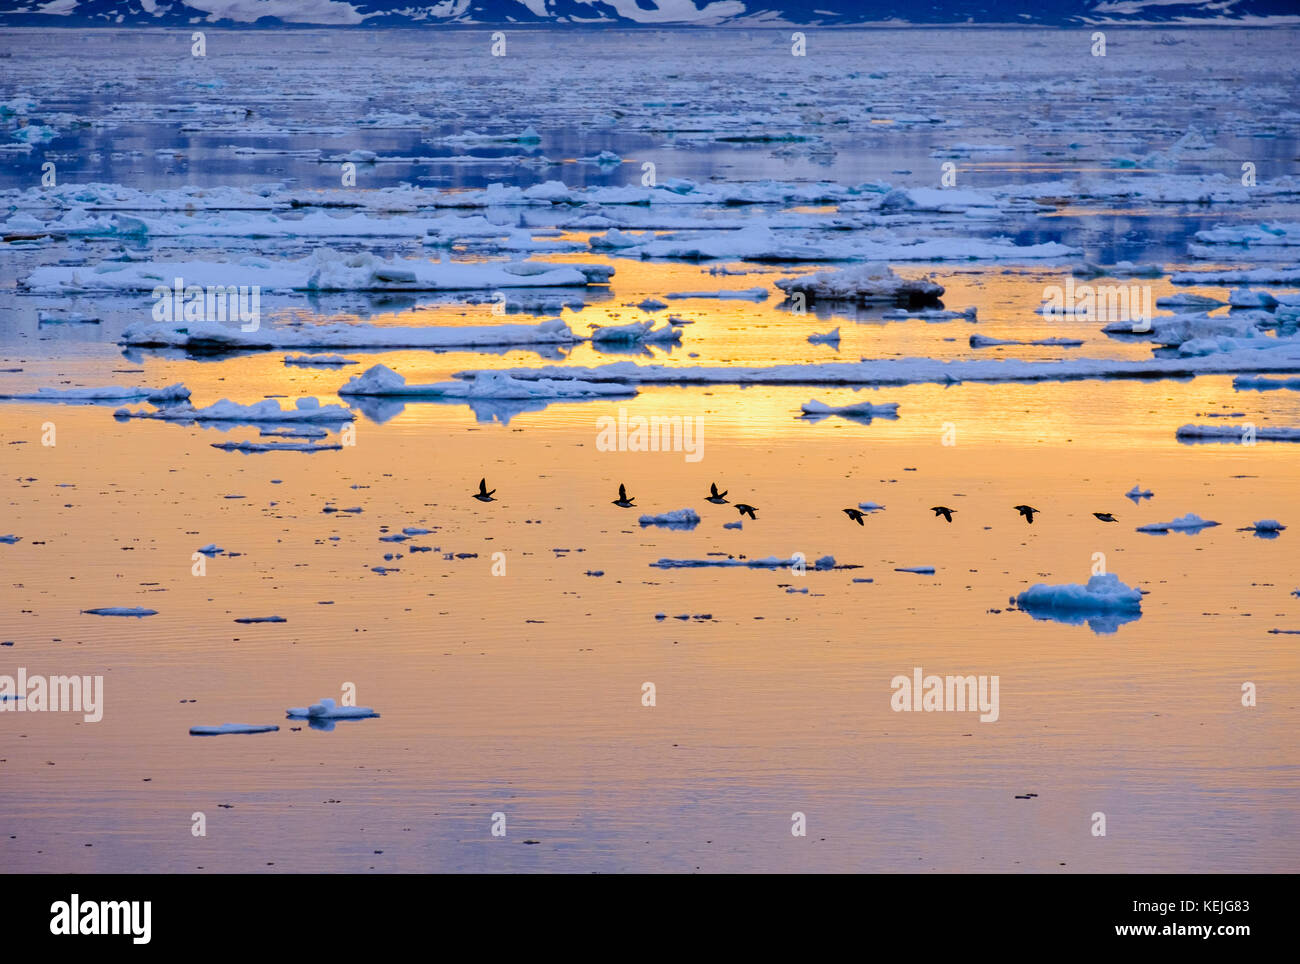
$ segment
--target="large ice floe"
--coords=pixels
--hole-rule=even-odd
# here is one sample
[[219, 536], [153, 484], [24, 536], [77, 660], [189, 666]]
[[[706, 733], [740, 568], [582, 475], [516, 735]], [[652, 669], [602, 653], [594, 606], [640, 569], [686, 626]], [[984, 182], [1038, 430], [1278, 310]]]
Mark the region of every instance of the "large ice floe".
[[408, 384], [403, 376], [379, 363], [351, 379], [337, 391], [340, 396], [432, 397], [462, 399], [580, 399], [604, 397], [624, 397], [637, 394], [634, 387], [608, 382], [529, 380], [516, 379], [501, 371], [480, 371], [471, 379], [425, 384]]
[[253, 255], [234, 262], [210, 261], [103, 261], [92, 267], [39, 266], [20, 283], [24, 289], [46, 292], [109, 291], [122, 292], [153, 292], [160, 287], [170, 289], [179, 278], [184, 287], [216, 288], [255, 286], [262, 291], [395, 291], [488, 290], [525, 287], [585, 286], [607, 282], [615, 269], [604, 265], [559, 264], [536, 261], [496, 262], [438, 262], [410, 259], [385, 259], [369, 253], [346, 254], [320, 248], [304, 259], [282, 261]]
[[678, 559], [662, 558], [650, 564], [651, 567], [664, 569], [683, 568], [742, 568], [775, 570], [776, 569], [806, 569], [816, 571], [829, 571], [838, 567], [833, 556], [822, 556], [811, 563], [801, 557], [784, 558], [773, 556], [758, 558], [738, 558], [734, 557], [701, 559]]
[[239, 734], [247, 735], [279, 731], [279, 725], [264, 725], [227, 723], [219, 725], [199, 725], [191, 727], [189, 731], [190, 735], [201, 736], [209, 736]]
[[1087, 623], [1095, 633], [1115, 632], [1121, 624], [1137, 619], [1141, 614], [1142, 591], [1124, 584], [1115, 573], [1093, 574], [1086, 584], [1037, 584], [1018, 594], [1012, 601], [1020, 609], [1036, 619], [1075, 624]]
[[317, 702], [305, 707], [293, 707], [286, 710], [286, 717], [290, 719], [305, 719], [313, 729], [333, 730], [336, 722], [342, 720], [356, 720], [380, 717], [379, 713], [369, 707], [347, 706], [338, 706], [332, 698], [323, 698]]
[[30, 392], [0, 392], [0, 400], [16, 400], [61, 403], [103, 404], [145, 400], [155, 403], [183, 402], [190, 397], [190, 391], [182, 384], [175, 384], [161, 389], [142, 387], [116, 387], [58, 388], [42, 387]]
[[1190, 535], [1195, 534], [1206, 528], [1219, 526], [1220, 522], [1204, 519], [1194, 513], [1189, 513], [1168, 522], [1147, 524], [1137, 527], [1135, 531], [1152, 534], [1165, 534], [1172, 531], [1185, 533]]
[[346, 407], [338, 405], [322, 405], [315, 397], [298, 398], [292, 408], [284, 409], [276, 399], [267, 399], [251, 404], [241, 404], [224, 399], [201, 408], [188, 403], [159, 407], [154, 410], [120, 408], [114, 414], [116, 418], [152, 419], [181, 422], [282, 423], [298, 422], [327, 423], [349, 422], [357, 417]]
[[859, 402], [841, 406], [832, 406], [818, 400], [811, 400], [801, 405], [801, 410], [805, 419], [812, 421], [819, 421], [831, 416], [839, 416], [850, 420], [869, 421], [875, 418], [897, 419], [898, 403], [883, 403]]
[[573, 344], [580, 340], [562, 319], [551, 319], [533, 325], [521, 324], [475, 326], [380, 326], [365, 324], [304, 325], [280, 328], [262, 327], [254, 331], [243, 331], [239, 326], [214, 322], [148, 322], [128, 327], [120, 337], [123, 344], [138, 347], [178, 347], [199, 351], [352, 348], [479, 348]]
[[664, 513], [640, 515], [638, 522], [641, 527], [655, 526], [664, 528], [689, 530], [695, 528], [701, 521], [700, 517], [696, 511], [689, 507]]
[[1211, 442], [1230, 442], [1240, 444], [1247, 444], [1254, 441], [1300, 442], [1300, 427], [1240, 425], [1211, 425], [1187, 424], [1178, 428], [1176, 435], [1179, 441], [1188, 443]]
[[883, 303], [910, 306], [936, 305], [944, 291], [943, 287], [928, 278], [910, 280], [899, 277], [887, 264], [864, 264], [847, 268], [822, 271], [798, 277], [776, 280], [776, 286], [785, 292], [788, 300], [801, 293], [809, 303], [826, 302], [848, 302], [858, 304]]

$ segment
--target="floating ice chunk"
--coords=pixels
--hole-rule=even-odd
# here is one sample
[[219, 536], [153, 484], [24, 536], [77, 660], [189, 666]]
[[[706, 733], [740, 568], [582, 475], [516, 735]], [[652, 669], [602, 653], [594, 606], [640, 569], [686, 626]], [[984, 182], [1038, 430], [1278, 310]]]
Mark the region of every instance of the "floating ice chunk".
[[328, 423], [352, 421], [357, 417], [345, 407], [338, 405], [322, 405], [315, 397], [298, 398], [293, 408], [283, 409], [276, 399], [266, 399], [248, 406], [224, 399], [200, 409], [188, 404], [161, 407], [152, 412], [122, 408], [113, 413], [116, 418], [155, 419], [186, 422], [209, 421], [248, 423], [267, 422], [276, 423], [299, 422], [323, 422]]
[[682, 337], [681, 328], [668, 324], [655, 329], [653, 321], [644, 321], [615, 326], [595, 326], [590, 339], [595, 344], [639, 344], [680, 342]]
[[1015, 596], [1015, 604], [1023, 610], [1042, 609], [1058, 609], [1100, 611], [1124, 611], [1140, 609], [1143, 594], [1140, 590], [1127, 586], [1113, 573], [1104, 573], [1091, 576], [1087, 584], [1037, 584]]
[[377, 717], [381, 715], [369, 707], [343, 706], [337, 706], [332, 698], [323, 698], [318, 702], [306, 707], [297, 707], [286, 710], [287, 718], [349, 719], [357, 719]]
[[1129, 491], [1125, 493], [1126, 497], [1132, 500], [1136, 503], [1142, 499], [1148, 499], [1153, 497], [1153, 492], [1148, 489], [1144, 490], [1137, 483]]
[[1288, 389], [1300, 391], [1300, 378], [1271, 378], [1264, 376], [1237, 376], [1233, 382], [1233, 388], [1238, 391], [1247, 390], [1264, 391], [1271, 390]]
[[231, 734], [255, 734], [267, 732], [275, 732], [279, 730], [278, 725], [262, 725], [228, 723], [214, 726], [199, 725], [191, 727], [189, 731], [190, 735], [201, 736], [211, 736]]
[[339, 443], [291, 442], [282, 442], [262, 443], [247, 441], [229, 441], [218, 443], [211, 443], [212, 447], [227, 451], [236, 451], [244, 453], [263, 453], [279, 451], [290, 451], [310, 453], [324, 451], [341, 450], [343, 446]]
[[807, 339], [809, 343], [816, 344], [838, 345], [840, 341], [840, 328], [838, 327], [828, 332], [810, 334]]
[[641, 527], [654, 526], [677, 529], [693, 529], [701, 520], [697, 512], [689, 507], [660, 514], [650, 515], [641, 515], [638, 521]]
[[1161, 297], [1156, 300], [1155, 305], [1159, 308], [1180, 308], [1184, 307], [1212, 309], [1226, 304], [1220, 299], [1190, 292], [1178, 292], [1174, 294]]
[[935, 574], [935, 567], [931, 566], [916, 566], [914, 567], [895, 567], [894, 571], [907, 573], [922, 574]]
[[1058, 337], [1027, 341], [1008, 339], [1001, 339], [979, 334], [972, 334], [969, 338], [970, 347], [977, 348], [1000, 346], [1045, 346], [1076, 347], [1084, 345], [1083, 340]]
[[1071, 272], [1075, 277], [1090, 278], [1096, 278], [1104, 276], [1130, 278], [1134, 277], [1143, 278], [1158, 278], [1164, 276], [1165, 270], [1162, 265], [1148, 264], [1137, 264], [1127, 261], [1123, 261], [1115, 264], [1106, 266], [1090, 263], [1086, 263], [1075, 267]]
[[226, 552], [223, 548], [219, 547], [214, 543], [210, 543], [200, 548], [196, 551], [202, 554], [210, 556], [214, 556]]
[[1240, 444], [1250, 439], [1254, 440], [1295, 442], [1300, 441], [1300, 428], [1288, 427], [1241, 425], [1203, 425], [1190, 424], [1179, 427], [1175, 436], [1180, 440], [1234, 442]]
[[138, 607], [101, 607], [81, 611], [82, 613], [103, 616], [145, 617], [158, 614], [156, 610]]
[[60, 388], [42, 387], [33, 392], [0, 393], [0, 399], [52, 402], [67, 402], [104, 403], [144, 400], [152, 402], [181, 402], [190, 398], [190, 391], [180, 383], [162, 388], [134, 387], [115, 387]]
[[237, 618], [233, 621], [240, 624], [275, 623], [286, 623], [287, 619], [277, 615], [272, 616], [256, 617], [243, 617]]
[[21, 541], [21, 537], [11, 534], [0, 536], [0, 544], [15, 544], [19, 541]]
[[302, 366], [343, 366], [359, 364], [357, 360], [348, 358], [338, 355], [306, 355], [290, 356], [286, 355], [283, 360], [284, 364]]
[[670, 293], [665, 296], [670, 300], [701, 299], [736, 300], [748, 300], [758, 302], [766, 300], [770, 295], [770, 290], [761, 286], [749, 289], [726, 289], [710, 291], [694, 291]]
[[352, 378], [337, 391], [340, 396], [358, 396], [433, 397], [479, 399], [573, 399], [604, 397], [624, 397], [637, 393], [634, 388], [607, 382], [586, 382], [578, 380], [521, 380], [499, 371], [479, 371], [471, 379], [427, 384], [408, 384], [404, 377], [380, 363]]
[[662, 558], [656, 562], [650, 563], [651, 567], [664, 569], [679, 568], [697, 568], [720, 567], [761, 569], [810, 568], [816, 571], [823, 571], [836, 568], [836, 563], [833, 557], [828, 555], [817, 559], [810, 567], [805, 558], [781, 558], [772, 556], [755, 559], [734, 558], [686, 559], [674, 559]]
[[837, 270], [823, 271], [795, 278], [776, 280], [776, 286], [785, 292], [788, 300], [801, 292], [810, 303], [822, 301], [864, 304], [878, 302], [911, 305], [937, 304], [944, 291], [942, 286], [928, 279], [905, 280], [894, 273], [887, 264], [865, 264]]
[[379, 326], [364, 324], [339, 324], [272, 329], [265, 326], [254, 332], [244, 332], [239, 327], [212, 322], [144, 323], [126, 328], [120, 340], [123, 344], [144, 347], [176, 347], [207, 350], [347, 348], [456, 348], [520, 346], [575, 343], [578, 339], [562, 319], [551, 319], [534, 325], [438, 326], [423, 327]]
[[1152, 523], [1137, 527], [1136, 531], [1148, 533], [1165, 533], [1171, 531], [1178, 531], [1193, 534], [1203, 529], [1220, 525], [1217, 521], [1204, 520], [1193, 512], [1165, 523]]
[[868, 420], [878, 417], [893, 419], [897, 417], [898, 403], [887, 403], [875, 404], [868, 402], [860, 402], [842, 406], [832, 406], [817, 400], [811, 400], [801, 405], [801, 410], [805, 416], [816, 419], [837, 415], [847, 418]]
[[866, 501], [868, 502], [859, 503], [858, 508], [864, 511], [873, 512], [885, 509], [884, 505], [871, 501]]
[[1270, 519], [1255, 521], [1249, 528], [1257, 533], [1278, 533], [1285, 530], [1287, 527], [1276, 520]]

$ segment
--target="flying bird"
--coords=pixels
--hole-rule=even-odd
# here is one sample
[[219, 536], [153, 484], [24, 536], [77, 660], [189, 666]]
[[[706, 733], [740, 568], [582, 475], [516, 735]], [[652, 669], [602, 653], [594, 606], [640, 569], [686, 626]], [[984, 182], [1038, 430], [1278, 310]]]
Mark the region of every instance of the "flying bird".
[[864, 513], [856, 508], [846, 508], [842, 510], [850, 519], [859, 525], [864, 527]]
[[936, 517], [942, 516], [946, 519], [948, 523], [952, 523], [952, 512], [957, 511], [944, 506], [934, 506], [936, 507], [931, 507]]
[[727, 504], [728, 500], [723, 497], [727, 494], [726, 490], [719, 492], [716, 483], [711, 483], [711, 495], [705, 500], [714, 504]]
[[485, 479], [480, 479], [479, 492], [473, 495], [474, 498], [482, 502], [487, 502], [496, 501], [492, 497], [496, 490], [492, 489], [491, 491], [487, 490]]
[[1034, 513], [1039, 512], [1037, 509], [1027, 505], [1022, 505], [1013, 506], [1022, 516], [1024, 516], [1028, 524], [1032, 524]]
[[1118, 521], [1110, 512], [1094, 512], [1093, 515], [1102, 522], [1116, 522]]
[[756, 520], [756, 507], [742, 503], [737, 503], [735, 506], [741, 516], [747, 515], [752, 519]]
[[627, 497], [624, 484], [620, 483], [619, 488], [619, 498], [611, 503], [625, 508], [634, 506], [633, 497]]

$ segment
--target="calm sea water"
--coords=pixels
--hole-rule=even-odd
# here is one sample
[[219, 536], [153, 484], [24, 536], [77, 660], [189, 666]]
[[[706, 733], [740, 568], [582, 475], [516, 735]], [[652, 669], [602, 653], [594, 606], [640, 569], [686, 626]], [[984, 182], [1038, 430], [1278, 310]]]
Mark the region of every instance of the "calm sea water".
[[[1271, 541], [1237, 530], [1260, 518], [1300, 521], [1300, 446], [1179, 445], [1177, 426], [1228, 414], [1233, 424], [1300, 425], [1300, 394], [1236, 392], [1229, 377], [849, 389], [649, 387], [632, 400], [517, 409], [407, 401], [362, 411], [355, 448], [245, 456], [210, 447], [258, 432], [113, 420], [110, 407], [0, 403], [0, 530], [23, 538], [0, 548], [1, 673], [103, 675], [105, 718], [0, 712], [0, 866], [12, 871], [1291, 871], [1297, 866], [1297, 639], [1300, 577], [1290, 531]], [[781, 31], [512, 34], [507, 58], [490, 58], [487, 33], [209, 33], [206, 60], [189, 58], [189, 36], [158, 32], [11, 32], [0, 38], [0, 100], [26, 94], [63, 119], [45, 147], [6, 155], [0, 187], [29, 187], [53, 158], [63, 183], [334, 186], [338, 164], [291, 152], [370, 150], [413, 160], [363, 167], [366, 185], [636, 184], [648, 159], [663, 177], [934, 184], [943, 151], [959, 143], [1013, 148], [961, 160], [961, 187], [1119, 172], [1111, 163], [1164, 149], [1195, 125], [1224, 153], [1176, 172], [1235, 171], [1252, 159], [1262, 180], [1288, 172], [1296, 153], [1290, 32], [1192, 32], [1115, 34], [1105, 64], [1090, 59], [1082, 32], [932, 30], [818, 33], [801, 61]], [[866, 357], [971, 357], [968, 336], [1084, 338], [1079, 357], [1148, 358], [1149, 346], [1105, 339], [1094, 322], [1031, 313], [1063, 268], [961, 264], [899, 269], [939, 279], [950, 307], [976, 306], [979, 322], [889, 322], [871, 310], [792, 315], [777, 302], [681, 301], [673, 310], [694, 322], [670, 364], [769, 364]], [[148, 314], [148, 299], [26, 296], [12, 285], [39, 263], [95, 263], [118, 247], [92, 242], [8, 250], [0, 263], [0, 387], [186, 383], [197, 403], [309, 394], [329, 403], [350, 371], [286, 368], [277, 352], [195, 359], [176, 352], [121, 352], [116, 335]], [[945, 233], [1076, 243], [1088, 260], [1181, 263], [1196, 229], [1297, 215], [1264, 202], [1245, 209], [1084, 204]], [[629, 305], [674, 291], [768, 286], [788, 268], [750, 265], [748, 275], [718, 276], [705, 265], [617, 260], [611, 288], [566, 317], [574, 328], [639, 317]], [[1124, 582], [1147, 589], [1140, 618], [1117, 627], [1035, 620], [1006, 602], [1033, 582], [1085, 582], [1100, 553]], [[293, 317], [398, 324], [495, 323], [488, 307], [343, 297], [271, 303], [271, 324]], [[890, 680], [920, 665], [926, 673], [998, 675], [1001, 714], [892, 712]], [[704, 455], [598, 451], [597, 419], [620, 413], [703, 418]], [[541, 364], [539, 352], [351, 353], [428, 382], [464, 369]], [[713, 554], [825, 556], [862, 568], [823, 572], [652, 568], [653, 561]], [[282, 717], [349, 684], [382, 717], [319, 731]], [[801, 402], [866, 399], [900, 403], [897, 421], [799, 420]], [[1223, 523], [1196, 535], [1147, 536], [1134, 527], [1192, 512]], [[691, 532], [639, 527], [637, 514], [691, 506], [704, 518]], [[447, 144], [452, 134], [515, 134], [530, 125], [542, 138], [534, 147]], [[280, 723], [275, 734], [194, 739], [192, 724]], [[39, 326], [37, 311], [54, 303], [103, 318], [99, 326]], [[734, 508], [703, 502], [711, 481], [760, 510], [737, 531]], [[431, 529], [420, 554], [380, 538], [409, 526]], [[158, 609], [143, 621], [84, 615], [99, 605]], [[886, 506], [858, 528], [840, 510], [871, 499]], [[230, 550], [193, 576], [193, 550], [211, 542]], [[1008, 347], [990, 357], [1057, 358], [1061, 348]], [[579, 365], [619, 359], [583, 344], [566, 355]], [[469, 497], [484, 474], [500, 500], [486, 507]], [[624, 160], [610, 170], [576, 160], [605, 150]], [[805, 339], [839, 325], [839, 353]], [[1030, 528], [1009, 507], [1023, 501], [1043, 510]], [[1122, 495], [1137, 482], [1156, 495], [1136, 506]], [[623, 481], [639, 509], [609, 505]], [[938, 503], [958, 509], [951, 526], [928, 511]], [[1242, 683], [1258, 687], [1258, 706], [1241, 706]], [[817, 140], [756, 143], [774, 131]], [[791, 836], [792, 814], [806, 815], [807, 837]]]

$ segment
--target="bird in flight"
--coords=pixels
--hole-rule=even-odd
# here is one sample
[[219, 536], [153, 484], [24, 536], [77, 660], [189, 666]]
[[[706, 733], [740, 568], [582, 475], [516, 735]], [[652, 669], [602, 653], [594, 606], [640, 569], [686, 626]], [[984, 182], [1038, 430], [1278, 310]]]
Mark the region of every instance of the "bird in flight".
[[1094, 512], [1093, 515], [1102, 522], [1117, 522], [1118, 520], [1109, 512]]
[[1024, 516], [1028, 524], [1032, 524], [1034, 513], [1039, 512], [1037, 509], [1027, 505], [1022, 505], [1013, 506], [1022, 516]]
[[480, 479], [479, 492], [473, 495], [474, 498], [482, 502], [487, 502], [496, 501], [492, 497], [496, 490], [487, 491], [485, 479]]
[[624, 484], [620, 483], [619, 488], [619, 498], [611, 503], [625, 508], [634, 506], [633, 497], [627, 497]]
[[842, 510], [850, 519], [859, 525], [864, 527], [864, 513], [856, 508], [846, 508]]
[[934, 506], [936, 507], [931, 507], [936, 517], [943, 516], [950, 524], [952, 521], [952, 512], [957, 511], [944, 506]]
[[752, 519], [756, 520], [756, 507], [743, 503], [737, 503], [735, 506], [741, 516], [747, 515]]
[[728, 500], [724, 498], [728, 491], [719, 492], [716, 483], [711, 483], [711, 495], [705, 500], [714, 504], [726, 504]]

